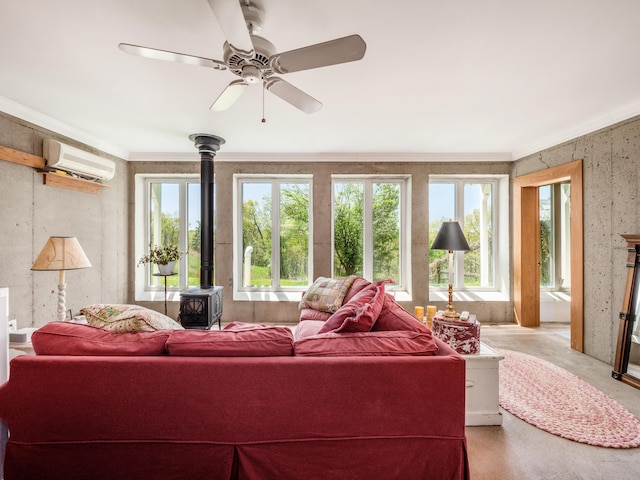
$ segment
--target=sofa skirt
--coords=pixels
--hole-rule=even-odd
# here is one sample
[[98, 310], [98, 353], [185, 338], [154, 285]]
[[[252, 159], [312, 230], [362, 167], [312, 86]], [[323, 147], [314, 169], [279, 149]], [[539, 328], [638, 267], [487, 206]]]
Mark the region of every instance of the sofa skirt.
[[8, 443], [5, 461], [4, 480], [107, 480], [130, 478], [150, 480], [185, 480], [194, 479], [229, 480], [263, 480], [267, 479], [306, 480], [348, 479], [352, 480], [389, 479], [469, 479], [465, 439], [413, 438], [345, 439], [240, 445], [221, 445], [158, 443], [92, 443], [49, 445], [28, 445]]

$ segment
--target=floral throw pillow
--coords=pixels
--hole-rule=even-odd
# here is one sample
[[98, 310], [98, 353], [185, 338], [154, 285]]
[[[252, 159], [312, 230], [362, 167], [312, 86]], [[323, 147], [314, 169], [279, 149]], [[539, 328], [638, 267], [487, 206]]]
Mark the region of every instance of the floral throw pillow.
[[171, 318], [153, 310], [136, 305], [120, 304], [95, 304], [82, 308], [80, 311], [86, 318], [89, 325], [118, 333], [161, 330], [168, 329], [184, 329], [181, 325]]
[[318, 277], [305, 293], [299, 305], [299, 309], [308, 308], [325, 312], [334, 313], [341, 307], [345, 296], [351, 285], [357, 277], [356, 275], [351, 275], [346, 277], [332, 278]]

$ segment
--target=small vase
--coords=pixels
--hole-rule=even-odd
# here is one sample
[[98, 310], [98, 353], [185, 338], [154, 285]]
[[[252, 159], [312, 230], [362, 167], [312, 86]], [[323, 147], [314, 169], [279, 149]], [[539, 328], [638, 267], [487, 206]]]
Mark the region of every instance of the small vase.
[[166, 264], [159, 264], [157, 265], [160, 275], [170, 275], [174, 273], [174, 269], [175, 267], [176, 261], [171, 261]]

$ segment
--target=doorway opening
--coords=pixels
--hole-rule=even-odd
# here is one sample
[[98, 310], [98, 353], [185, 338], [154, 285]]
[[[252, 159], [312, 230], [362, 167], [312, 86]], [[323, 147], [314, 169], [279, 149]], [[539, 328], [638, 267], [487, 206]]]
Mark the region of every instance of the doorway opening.
[[570, 237], [571, 233], [570, 224], [570, 210], [571, 184], [567, 181], [538, 187], [539, 207], [540, 239], [540, 323], [550, 322], [565, 324], [569, 324], [571, 312], [570, 306], [571, 298], [571, 271], [570, 267], [571, 251]]
[[[569, 264], [566, 275], [570, 283], [570, 338], [571, 348], [582, 352], [584, 347], [583, 332], [584, 328], [583, 317], [583, 214], [582, 191], [582, 160], [577, 161], [514, 178], [513, 204], [514, 208], [514, 318], [519, 325], [527, 327], [536, 327], [540, 325], [541, 263], [541, 228], [540, 187], [557, 184], [569, 184], [568, 206], [569, 210], [568, 229]], [[557, 277], [554, 272], [553, 279], [555, 283]]]

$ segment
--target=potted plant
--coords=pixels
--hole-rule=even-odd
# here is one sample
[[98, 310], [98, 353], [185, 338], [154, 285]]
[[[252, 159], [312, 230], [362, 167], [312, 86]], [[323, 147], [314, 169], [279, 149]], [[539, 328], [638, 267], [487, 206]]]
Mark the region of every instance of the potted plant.
[[138, 262], [138, 265], [150, 263], [158, 266], [159, 273], [162, 275], [168, 275], [172, 274], [177, 260], [179, 260], [182, 254], [176, 245], [157, 246], [150, 242], [149, 247], [149, 252], [141, 257]]

